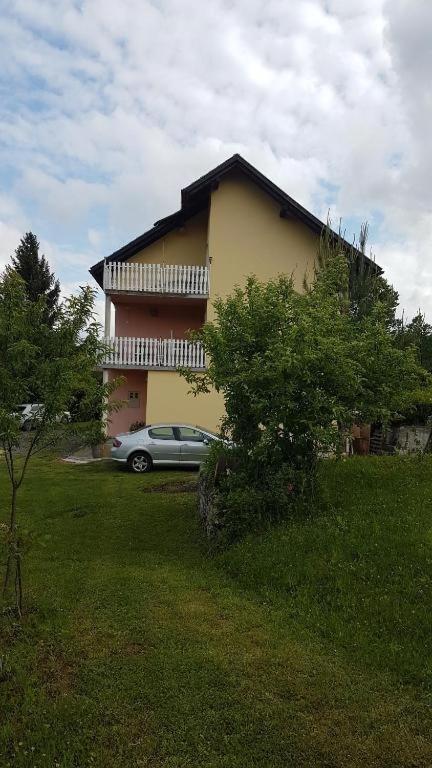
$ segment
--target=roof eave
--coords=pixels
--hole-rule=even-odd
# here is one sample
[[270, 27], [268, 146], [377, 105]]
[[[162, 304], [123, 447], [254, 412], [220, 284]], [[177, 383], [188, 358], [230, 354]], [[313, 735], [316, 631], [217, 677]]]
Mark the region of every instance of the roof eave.
[[294, 217], [299, 220], [310, 229], [319, 235], [326, 230], [330, 231], [331, 235], [340, 240], [345, 246], [367, 262], [381, 274], [383, 270], [376, 263], [335, 232], [292, 198], [240, 155], [235, 154], [212, 170], [181, 190], [181, 210], [157, 221], [152, 228], [114, 252], [105, 259], [92, 266], [89, 271], [101, 287], [103, 282], [103, 269], [104, 261], [124, 261], [181, 225], [189, 218], [207, 205], [210, 195], [217, 187], [221, 179], [230, 172], [236, 169], [241, 171], [255, 182], [281, 206], [281, 216], [288, 218]]

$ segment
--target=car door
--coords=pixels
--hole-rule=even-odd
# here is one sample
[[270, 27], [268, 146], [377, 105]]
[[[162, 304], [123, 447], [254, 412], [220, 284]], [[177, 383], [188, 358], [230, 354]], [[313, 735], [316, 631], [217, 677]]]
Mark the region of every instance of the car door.
[[43, 416], [44, 406], [40, 404], [32, 404], [30, 410], [31, 414], [31, 418], [34, 423], [38, 422], [36, 421], [41, 421]]
[[154, 462], [176, 463], [181, 461], [180, 452], [180, 444], [176, 437], [172, 426], [161, 426], [148, 429], [148, 450]]
[[179, 437], [181, 462], [200, 463], [205, 459], [209, 451], [209, 441], [205, 435], [200, 430], [185, 426], [176, 428]]

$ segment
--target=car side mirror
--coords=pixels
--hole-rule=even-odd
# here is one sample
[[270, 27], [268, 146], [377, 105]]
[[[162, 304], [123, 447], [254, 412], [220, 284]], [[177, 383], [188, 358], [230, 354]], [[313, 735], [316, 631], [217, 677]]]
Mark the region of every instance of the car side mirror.
[[204, 445], [209, 445], [209, 440], [206, 438], [205, 437], [203, 441]]

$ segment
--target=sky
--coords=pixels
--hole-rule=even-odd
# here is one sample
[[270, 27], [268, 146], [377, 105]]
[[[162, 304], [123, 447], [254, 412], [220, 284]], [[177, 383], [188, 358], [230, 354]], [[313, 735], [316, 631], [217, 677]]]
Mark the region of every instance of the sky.
[[152, 226], [154, 221], [180, 208], [180, 189], [237, 151], [315, 215], [341, 222], [350, 240], [365, 219], [370, 223], [370, 248], [397, 291], [407, 318], [420, 308], [432, 322], [432, 85], [432, 0], [205, 0], [4, 0], [0, 0], [0, 268], [8, 262], [24, 231], [33, 230], [66, 295], [91, 280], [88, 267]]

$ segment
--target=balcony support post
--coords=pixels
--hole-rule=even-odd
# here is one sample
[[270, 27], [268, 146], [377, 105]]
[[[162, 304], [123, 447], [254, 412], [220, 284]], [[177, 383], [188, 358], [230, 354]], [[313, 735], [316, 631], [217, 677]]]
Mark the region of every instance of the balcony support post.
[[104, 329], [106, 339], [107, 338], [111, 337], [111, 298], [108, 294], [105, 297], [105, 324]]

